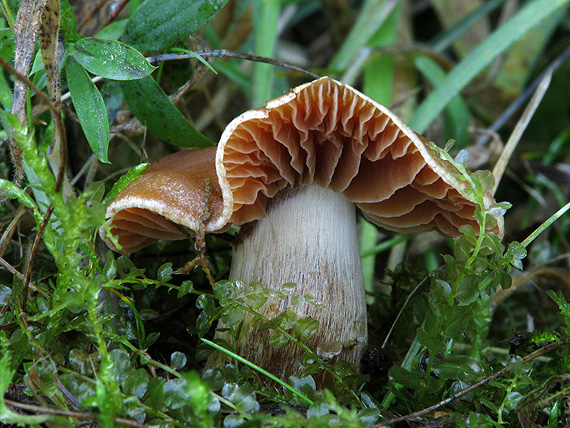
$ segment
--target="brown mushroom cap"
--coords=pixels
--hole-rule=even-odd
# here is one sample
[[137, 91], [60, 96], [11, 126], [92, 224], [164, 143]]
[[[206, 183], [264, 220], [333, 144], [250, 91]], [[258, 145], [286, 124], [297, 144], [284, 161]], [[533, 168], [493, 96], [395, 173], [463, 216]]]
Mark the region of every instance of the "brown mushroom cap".
[[[360, 208], [366, 218], [376, 225], [393, 232], [406, 233], [435, 229], [448, 236], [458, 236], [461, 225], [470, 224], [478, 231], [477, 223], [473, 216], [476, 204], [466, 191], [467, 183], [457, 178], [459, 171], [429, 146], [429, 141], [414, 132], [387, 108], [348, 86], [327, 77], [322, 78], [294, 89], [290, 93], [266, 103], [265, 107], [246, 112], [231, 122], [224, 131], [216, 155], [216, 165], [220, 185], [224, 199], [224, 211], [220, 221], [228, 217], [232, 223], [241, 224], [264, 217], [266, 198], [271, 198], [284, 187], [315, 184], [342, 193]], [[503, 218], [497, 214], [496, 223], [492, 225], [492, 231], [503, 236]], [[495, 201], [488, 193], [484, 198], [488, 206]]]
[[[190, 230], [212, 232], [223, 230], [229, 223], [242, 224], [265, 216], [266, 200], [286, 187], [315, 184], [344, 194], [348, 200], [356, 204], [368, 220], [380, 227], [393, 232], [404, 233], [435, 229], [448, 236], [457, 236], [462, 225], [469, 224], [479, 230], [474, 215], [476, 203], [468, 193], [466, 182], [459, 179], [459, 171], [429, 146], [429, 141], [414, 132], [387, 108], [352, 88], [326, 76], [294, 89], [286, 95], [267, 102], [265, 107], [247, 111], [232, 121], [226, 128], [217, 147], [182, 151], [153, 163], [145, 173], [129, 185], [108, 208], [107, 215], [124, 253], [130, 253], [153, 243], [158, 239], [182, 239], [183, 235], [171, 222], [177, 223]], [[489, 230], [503, 237], [503, 218], [497, 213], [495, 222]], [[204, 201], [208, 191], [206, 181], [212, 185], [211, 202]], [[495, 202], [490, 194], [485, 194], [486, 206]]]
[[[214, 166], [216, 147], [209, 147], [200, 149], [183, 150], [153, 162], [145, 172], [126, 187], [109, 207], [106, 214], [121, 247], [121, 252], [128, 254], [152, 244], [161, 239], [175, 240], [186, 238], [175, 223], [189, 231], [217, 232], [219, 228], [211, 228], [210, 222], [217, 219], [222, 211], [223, 203]], [[101, 234], [111, 248], [118, 250], [105, 236], [103, 228]]]

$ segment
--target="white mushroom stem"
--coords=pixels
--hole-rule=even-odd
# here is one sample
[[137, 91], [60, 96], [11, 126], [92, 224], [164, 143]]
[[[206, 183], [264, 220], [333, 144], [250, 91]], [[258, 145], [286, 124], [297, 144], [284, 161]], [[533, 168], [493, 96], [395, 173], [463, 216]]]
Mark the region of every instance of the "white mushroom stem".
[[[268, 204], [266, 217], [243, 229], [235, 244], [230, 279], [249, 284], [257, 281], [267, 288], [280, 289], [284, 283], [296, 283], [292, 295], [312, 295], [323, 307], [306, 303], [300, 306], [291, 306], [289, 299], [271, 298], [258, 312], [270, 320], [287, 309], [295, 311], [298, 319], [304, 317], [312, 317], [318, 320], [320, 325], [316, 333], [307, 343], [310, 348], [326, 358], [335, 356], [359, 365], [367, 340], [367, 323], [365, 299], [359, 250], [355, 208], [343, 195], [316, 185], [281, 190]], [[269, 338], [275, 331], [253, 331], [252, 317], [246, 317], [237, 345], [239, 355], [255, 363], [283, 379], [300, 372], [302, 368], [300, 363], [303, 350], [291, 343], [282, 348], [274, 349], [269, 344]], [[322, 388], [325, 377], [319, 381]]]

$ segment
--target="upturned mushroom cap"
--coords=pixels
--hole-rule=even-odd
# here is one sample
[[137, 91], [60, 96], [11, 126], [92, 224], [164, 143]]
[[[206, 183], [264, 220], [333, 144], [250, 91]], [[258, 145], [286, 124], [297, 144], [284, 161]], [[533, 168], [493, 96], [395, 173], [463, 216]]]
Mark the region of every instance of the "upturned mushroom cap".
[[[286, 187], [316, 184], [343, 194], [360, 209], [366, 218], [381, 228], [398, 233], [407, 233], [435, 229], [448, 236], [457, 236], [462, 225], [469, 224], [478, 230], [474, 215], [476, 204], [467, 191], [467, 183], [459, 179], [459, 171], [429, 146], [429, 141], [413, 131], [387, 108], [352, 88], [326, 76], [294, 89], [286, 95], [267, 102], [265, 107], [247, 111], [232, 121], [224, 131], [215, 154], [215, 170], [212, 162], [213, 148], [182, 152], [160, 161], [127, 187], [109, 208], [107, 214], [125, 252], [131, 252], [150, 244], [157, 239], [177, 239], [183, 237], [170, 222], [175, 222], [193, 230], [220, 231], [230, 223], [241, 224], [264, 217], [266, 200]], [[204, 223], [202, 195], [206, 178], [211, 183], [215, 196], [210, 215]], [[503, 237], [503, 218], [498, 213], [489, 230]], [[485, 203], [490, 206], [494, 201], [490, 194], [485, 194]], [[142, 226], [133, 226], [139, 219]]]
[[[325, 76], [310, 83], [300, 86], [283, 96], [267, 102], [265, 107], [246, 112], [231, 122], [222, 135], [216, 155], [216, 167], [224, 201], [224, 211], [219, 220], [241, 224], [264, 216], [266, 198], [271, 198], [283, 187], [316, 184], [344, 194], [348, 200], [356, 204], [371, 222], [390, 231], [407, 233], [424, 230], [435, 229], [448, 236], [459, 235], [458, 228], [465, 224], [477, 224], [473, 217], [476, 204], [466, 191], [466, 183], [457, 178], [459, 171], [429, 146], [429, 141], [413, 131], [387, 108], [352, 88]], [[493, 231], [502, 236], [503, 230], [502, 216], [497, 215]], [[484, 199], [489, 206], [495, 201], [488, 193]]]

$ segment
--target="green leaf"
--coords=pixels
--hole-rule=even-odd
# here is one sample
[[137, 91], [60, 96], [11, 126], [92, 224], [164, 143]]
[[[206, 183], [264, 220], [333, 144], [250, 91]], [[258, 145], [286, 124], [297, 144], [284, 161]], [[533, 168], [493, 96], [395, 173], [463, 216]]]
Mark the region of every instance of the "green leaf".
[[373, 0], [368, 0], [364, 2], [357, 19], [350, 32], [346, 37], [342, 45], [330, 63], [329, 68], [340, 70], [346, 69], [350, 64], [358, 50], [363, 46], [367, 45], [370, 40], [381, 27], [389, 16], [392, 10], [398, 2], [389, 2]]
[[128, 19], [123, 19], [121, 20], [117, 20], [111, 23], [100, 30], [95, 36], [99, 39], [118, 40], [124, 32], [127, 24], [128, 24]]
[[298, 320], [293, 329], [293, 333], [296, 338], [303, 343], [312, 336], [319, 326], [319, 321], [313, 318], [307, 317]]
[[416, 336], [419, 343], [423, 345], [429, 349], [429, 350], [438, 352], [444, 350], [444, 342], [440, 339], [434, 337], [423, 328], [419, 327], [417, 330]]
[[[281, 2], [277, 0], [254, 0], [252, 4], [254, 12], [253, 20], [254, 24], [254, 51], [255, 55], [267, 57], [274, 57], [277, 34], [276, 30], [281, 6]], [[253, 64], [253, 81], [251, 103], [252, 107], [258, 107], [263, 105], [267, 99], [273, 98], [272, 88], [273, 84], [275, 67], [261, 62], [257, 62]]]
[[488, 0], [475, 10], [467, 15], [463, 19], [433, 38], [429, 44], [434, 52], [441, 53], [445, 51], [452, 43], [463, 35], [479, 21], [499, 7], [505, 0]]
[[110, 355], [112, 361], [112, 365], [114, 372], [114, 378], [120, 383], [122, 383], [131, 369], [131, 363], [129, 353], [122, 349], [115, 349], [110, 351], [109, 355]]
[[126, 101], [134, 114], [143, 125], [147, 126], [148, 130], [164, 141], [177, 146], [188, 147], [202, 147], [214, 145], [209, 139], [196, 130], [174, 105], [152, 77], [148, 76], [137, 80], [121, 81], [121, 87]]
[[0, 360], [0, 421], [5, 424], [17, 424], [22, 426], [27, 425], [38, 425], [43, 423], [49, 419], [49, 417], [44, 415], [33, 416], [23, 415], [13, 412], [7, 408], [4, 399], [5, 392], [10, 385], [15, 372], [11, 368], [10, 355], [7, 353], [2, 356]]
[[288, 380], [293, 387], [304, 394], [309, 398], [314, 399], [316, 395], [316, 385], [315, 381], [313, 377], [309, 375], [305, 375], [301, 376], [290, 376]]
[[77, 31], [77, 18], [68, 0], [60, 0], [61, 13], [60, 24], [60, 33], [66, 42], [74, 42], [80, 39], [80, 36]]
[[9, 28], [0, 28], [0, 57], [4, 59], [11, 58], [14, 54], [15, 43], [14, 38], [13, 31]]
[[71, 54], [85, 69], [92, 73], [109, 79], [120, 80], [133, 80], [142, 78], [148, 76], [156, 67], [152, 66], [140, 52], [120, 42], [113, 40], [106, 40], [94, 38], [84, 38], [77, 42]]
[[148, 374], [145, 369], [140, 368], [138, 369], [129, 371], [123, 382], [121, 386], [123, 390], [126, 394], [134, 395], [141, 399], [146, 393], [148, 388], [149, 378]]
[[233, 326], [237, 324], [243, 320], [244, 316], [244, 310], [239, 307], [227, 307], [223, 309], [221, 316], [224, 323], [228, 326]]
[[458, 285], [455, 298], [458, 300], [460, 306], [472, 304], [478, 297], [479, 295], [479, 286], [481, 279], [479, 276], [474, 275], [470, 275], [465, 277]]
[[279, 332], [269, 337], [269, 343], [272, 348], [279, 348], [285, 345], [289, 342], [289, 339], [283, 334]]
[[484, 373], [483, 367], [481, 365], [475, 358], [469, 356], [459, 355], [454, 355], [443, 358], [445, 359], [436, 362], [433, 372], [444, 379], [451, 379], [460, 380], [468, 382], [473, 381], [474, 378], [481, 377]]
[[171, 361], [170, 365], [173, 369], [178, 370], [182, 369], [187, 363], [187, 358], [185, 354], [181, 352], [177, 351], [176, 351], [171, 354]]
[[167, 282], [172, 278], [173, 270], [172, 264], [171, 262], [167, 262], [160, 266], [157, 272], [157, 279], [161, 282]]
[[409, 126], [419, 133], [423, 133], [450, 101], [463, 89], [498, 56], [542, 21], [568, 2], [570, 0], [538, 0], [530, 2], [508, 21], [496, 30], [479, 45], [447, 75], [441, 84], [433, 91], [419, 107], [409, 122]]
[[152, 332], [148, 334], [144, 343], [144, 346], [142, 346], [143, 349], [147, 349], [159, 339], [160, 335], [160, 333], [158, 332]]
[[110, 131], [105, 105], [102, 97], [99, 91], [83, 67], [70, 55], [67, 61], [66, 70], [66, 74], [69, 91], [79, 120], [88, 142], [97, 158], [102, 162], [109, 163], [108, 156], [108, 151]]
[[122, 41], [138, 49], [154, 51], [163, 50], [168, 48], [191, 35], [209, 21], [225, 4], [228, 0], [194, 0], [190, 1], [174, 0], [147, 0], [138, 7], [129, 20]]
[[11, 300], [12, 289], [2, 284], [0, 284], [0, 305], [5, 306], [9, 304]]
[[[4, 108], [5, 110], [10, 111], [12, 108], [12, 93], [11, 86], [5, 76], [4, 73], [0, 73], [0, 106]], [[2, 30], [0, 30], [0, 45], [3, 43], [1, 33], [2, 35]], [[2, 55], [0, 52], [0, 58]]]
[[105, 206], [109, 205], [124, 188], [131, 182], [138, 177], [144, 173], [144, 172], [149, 167], [150, 163], [143, 163], [133, 167], [116, 182], [106, 196], [102, 203]]
[[183, 281], [178, 290], [178, 293], [177, 298], [180, 298], [185, 295], [192, 292], [193, 288], [193, 282], [189, 280], [184, 280], [186, 281]]
[[188, 399], [188, 394], [187, 381], [183, 379], [171, 379], [164, 384], [164, 404], [171, 409], [178, 409], [182, 407], [187, 403]]
[[296, 321], [296, 313], [291, 310], [286, 310], [278, 315], [272, 319], [260, 325], [257, 329], [261, 330], [276, 329], [280, 327], [286, 330], [290, 329], [295, 325]]
[[423, 380], [402, 367], [398, 366], [393, 366], [389, 371], [389, 376], [396, 382], [404, 386], [415, 390], [419, 390], [423, 389], [425, 385]]
[[444, 337], [450, 338], [454, 338], [464, 334], [467, 327], [472, 316], [473, 311], [469, 308], [462, 307], [458, 309], [453, 315], [453, 317], [450, 313], [448, 319], [452, 319], [445, 327], [442, 333]]
[[25, 190], [20, 188], [10, 181], [2, 179], [0, 179], [0, 192], [3, 197], [10, 199], [16, 199], [21, 204], [31, 209], [37, 221], [41, 221], [42, 216], [36, 204], [33, 199]]

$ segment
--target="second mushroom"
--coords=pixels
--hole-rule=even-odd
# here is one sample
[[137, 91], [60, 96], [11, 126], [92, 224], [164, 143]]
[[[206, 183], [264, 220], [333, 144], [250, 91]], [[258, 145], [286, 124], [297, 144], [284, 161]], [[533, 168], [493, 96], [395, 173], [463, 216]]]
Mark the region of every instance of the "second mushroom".
[[[291, 293], [296, 296], [312, 295], [319, 304], [292, 305], [291, 299], [271, 298], [258, 311], [269, 320], [286, 310], [293, 310], [298, 318], [311, 317], [319, 321], [319, 329], [305, 344], [318, 354], [343, 359], [358, 365], [367, 345], [367, 317], [358, 241], [356, 208], [369, 220], [387, 231], [407, 233], [434, 229], [447, 236], [457, 236], [459, 227], [468, 223], [479, 230], [473, 216], [476, 206], [454, 166], [440, 158], [425, 139], [410, 129], [390, 110], [352, 88], [326, 77], [293, 89], [289, 94], [267, 102], [265, 107], [245, 112], [227, 126], [217, 147], [182, 151], [159, 161], [118, 195], [107, 211], [108, 223], [121, 248], [117, 248], [106, 238], [112, 248], [127, 254], [162, 239], [183, 239], [184, 235], [171, 222], [199, 234], [224, 230], [231, 223], [243, 226], [235, 243], [229, 279], [248, 284], [259, 283], [268, 288], [279, 289], [286, 283], [297, 284]], [[252, 317], [246, 317], [235, 346], [240, 355], [283, 379], [300, 372], [303, 350], [292, 343], [273, 349], [269, 343], [270, 332], [255, 329]], [[502, 236], [502, 217], [498, 216], [489, 231]], [[223, 356], [214, 353], [208, 365], [222, 364]], [[494, 202], [489, 194], [485, 202], [490, 205]], [[320, 388], [329, 381], [319, 378]]]

